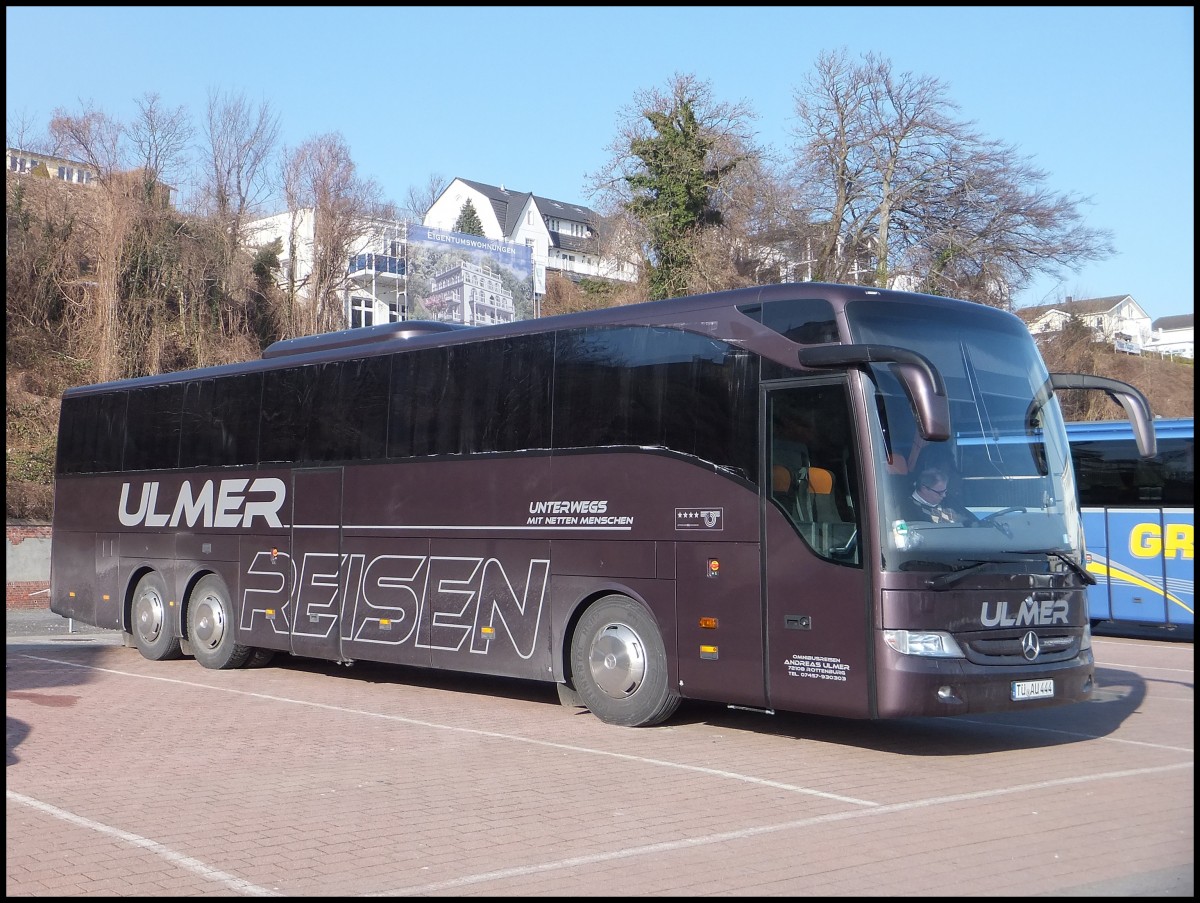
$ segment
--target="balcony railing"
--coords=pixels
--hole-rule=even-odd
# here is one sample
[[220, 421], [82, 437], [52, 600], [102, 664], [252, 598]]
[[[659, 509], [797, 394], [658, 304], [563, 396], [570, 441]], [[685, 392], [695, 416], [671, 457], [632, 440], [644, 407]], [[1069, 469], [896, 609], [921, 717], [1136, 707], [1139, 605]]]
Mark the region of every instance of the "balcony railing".
[[349, 259], [348, 275], [352, 277], [362, 274], [369, 275], [379, 275], [386, 274], [396, 276], [405, 276], [405, 259], [401, 257], [369, 253], [355, 255]]

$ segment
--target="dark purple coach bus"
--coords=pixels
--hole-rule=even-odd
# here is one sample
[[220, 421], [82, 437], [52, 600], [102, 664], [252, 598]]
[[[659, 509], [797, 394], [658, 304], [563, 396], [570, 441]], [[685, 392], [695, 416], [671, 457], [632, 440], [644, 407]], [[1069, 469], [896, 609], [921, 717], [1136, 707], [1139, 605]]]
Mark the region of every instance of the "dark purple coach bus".
[[[757, 287], [480, 328], [414, 320], [277, 342], [258, 361], [69, 389], [62, 398], [52, 542], [51, 609], [61, 615], [120, 631], [149, 660], [190, 656], [216, 670], [264, 664], [277, 652], [349, 663], [364, 660], [555, 682], [562, 700], [615, 725], [652, 725], [669, 717], [683, 699], [855, 718], [952, 715], [1057, 705], [1087, 699], [1094, 685], [1082, 529], [1067, 437], [1053, 389], [1096, 387], [1122, 403], [1147, 454], [1155, 450], [1146, 398], [1124, 382], [1048, 372], [1025, 325], [1013, 314], [957, 299], [808, 282]], [[937, 453], [948, 471], [942, 493], [971, 514], [958, 522], [923, 520], [909, 509], [925, 455]]]

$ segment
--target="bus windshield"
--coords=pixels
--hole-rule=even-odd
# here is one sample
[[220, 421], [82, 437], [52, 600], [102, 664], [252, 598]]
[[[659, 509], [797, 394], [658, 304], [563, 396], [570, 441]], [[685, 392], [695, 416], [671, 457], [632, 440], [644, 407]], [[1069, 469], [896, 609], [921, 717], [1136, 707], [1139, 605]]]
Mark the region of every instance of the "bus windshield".
[[1029, 409], [1048, 375], [1030, 334], [1016, 317], [997, 310], [994, 316], [943, 310], [935, 317], [920, 309], [924, 302], [882, 303], [863, 298], [847, 305], [847, 318], [855, 341], [899, 344], [926, 356], [943, 376], [949, 403], [951, 435], [948, 441], [924, 441], [904, 390], [888, 364], [872, 364], [872, 462], [881, 491], [880, 538], [884, 570], [951, 572], [990, 562], [1034, 573], [1080, 570], [1082, 532], [1068, 448], [1062, 440], [1061, 411], [1051, 393], [1040, 408]]

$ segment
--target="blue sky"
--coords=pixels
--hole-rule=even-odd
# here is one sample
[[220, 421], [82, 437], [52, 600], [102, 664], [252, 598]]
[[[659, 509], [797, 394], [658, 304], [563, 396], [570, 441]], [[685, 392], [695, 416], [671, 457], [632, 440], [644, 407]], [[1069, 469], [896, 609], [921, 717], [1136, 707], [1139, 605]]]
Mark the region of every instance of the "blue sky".
[[872, 52], [891, 61], [895, 70], [939, 78], [959, 110], [985, 136], [1012, 144], [1048, 175], [1047, 188], [1093, 200], [1082, 208], [1089, 226], [1112, 231], [1117, 254], [1060, 280], [1043, 278], [1016, 299], [1019, 306], [1076, 298], [1131, 294], [1152, 318], [1194, 311], [1194, 292], [1182, 283], [1194, 277], [1194, 6], [1094, 7], [380, 7], [6, 7], [6, 105], [9, 139], [14, 119], [25, 118], [42, 130], [56, 107], [77, 113], [87, 103], [120, 120], [133, 118], [136, 98], [153, 91], [167, 108], [185, 106], [198, 126], [210, 87], [268, 101], [280, 118], [282, 142], [292, 146], [322, 133], [341, 133], [362, 176], [379, 182], [387, 199], [398, 203], [433, 174], [470, 179], [588, 205], [587, 176], [606, 162], [621, 112], [641, 90], [665, 89], [676, 72], [709, 82], [716, 101], [747, 102], [755, 110], [759, 144], [784, 152], [791, 145], [795, 91], [823, 51]]

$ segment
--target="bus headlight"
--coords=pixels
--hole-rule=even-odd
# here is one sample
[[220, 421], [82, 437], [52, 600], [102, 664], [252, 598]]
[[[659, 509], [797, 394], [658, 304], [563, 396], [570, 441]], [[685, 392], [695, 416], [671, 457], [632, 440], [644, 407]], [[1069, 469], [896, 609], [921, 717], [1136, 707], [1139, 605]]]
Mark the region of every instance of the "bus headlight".
[[1086, 650], [1090, 650], [1092, 646], [1092, 637], [1090, 623], [1085, 624], [1081, 640], [1080, 647], [1081, 651]]
[[884, 641], [893, 649], [901, 654], [933, 657], [964, 658], [964, 653], [949, 633], [937, 631], [884, 630]]

